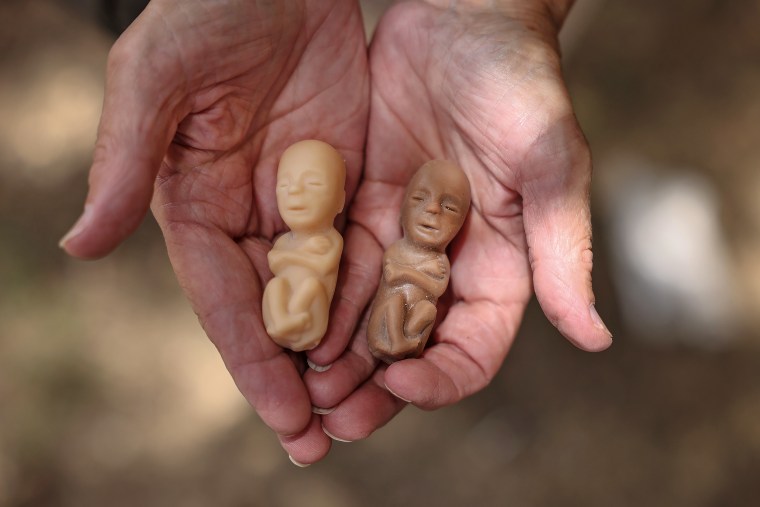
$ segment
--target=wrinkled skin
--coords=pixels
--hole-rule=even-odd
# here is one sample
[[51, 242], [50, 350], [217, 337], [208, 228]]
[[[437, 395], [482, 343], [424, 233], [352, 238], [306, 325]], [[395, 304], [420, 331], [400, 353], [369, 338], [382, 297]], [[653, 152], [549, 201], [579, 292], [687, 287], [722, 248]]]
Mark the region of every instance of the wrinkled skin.
[[[113, 47], [109, 60], [106, 92], [85, 213], [61, 244], [69, 254], [85, 258], [104, 256], [137, 227], [149, 204], [162, 229], [174, 270], [208, 336], [215, 343], [238, 387], [294, 460], [305, 465], [320, 460], [330, 449], [329, 435], [346, 440], [362, 439], [394, 416], [407, 402], [430, 409], [453, 403], [485, 386], [496, 373], [514, 337], [533, 287], [547, 316], [573, 343], [586, 350], [601, 350], [610, 344], [609, 334], [591, 310], [591, 243], [588, 206], [589, 152], [576, 123], [561, 78], [555, 40], [556, 29], [543, 12], [487, 13], [468, 8], [446, 10], [421, 2], [402, 2], [383, 17], [371, 49], [371, 98], [360, 12], [353, 0], [249, 1], [155, 0]], [[343, 261], [328, 333], [320, 347], [308, 353], [312, 366], [332, 365], [328, 371], [303, 370], [303, 356], [285, 352], [267, 337], [261, 321], [261, 289], [270, 276], [265, 257], [276, 235], [286, 229], [277, 214], [274, 186], [277, 157], [289, 144], [302, 138], [322, 138], [346, 156], [349, 206]], [[414, 169], [430, 158], [450, 158], [466, 170], [474, 191], [470, 216], [451, 249], [452, 266], [448, 310], [422, 358], [385, 366], [370, 358], [362, 323], [364, 311], [376, 289], [383, 249], [399, 237], [398, 216], [403, 190]], [[365, 176], [358, 186], [366, 134]]]
[[369, 101], [365, 39], [360, 12], [354, 1], [186, 1], [154, 0], [116, 44], [109, 55], [105, 103], [99, 130], [85, 214], [63, 245], [70, 254], [86, 258], [104, 255], [136, 228], [150, 203], [163, 232], [173, 268], [206, 333], [215, 344], [240, 390], [265, 422], [277, 433], [286, 451], [298, 462], [310, 463], [326, 455], [332, 441], [322, 432], [319, 417], [311, 413], [311, 403], [298, 367], [303, 362], [274, 344], [264, 332], [261, 314], [262, 288], [270, 277], [266, 256], [276, 235], [287, 230], [276, 211], [275, 186], [277, 162], [283, 150], [298, 139], [317, 138], [330, 143], [346, 157], [348, 196], [354, 193], [360, 175]]
[[[363, 238], [363, 257], [351, 257], [353, 277], [378, 279], [382, 251], [400, 236], [397, 217], [405, 185], [416, 167], [433, 157], [453, 160], [466, 170], [474, 195], [468, 221], [451, 247], [452, 268], [447, 315], [437, 328], [423, 357], [384, 366], [368, 353], [364, 329], [359, 327], [347, 352], [338, 357], [322, 349], [310, 355], [313, 363], [332, 366], [325, 372], [310, 371], [305, 375], [314, 405], [327, 409], [323, 422], [328, 433], [344, 441], [364, 438], [395, 415], [408, 401], [428, 410], [454, 403], [487, 385], [502, 363], [516, 333], [533, 288], [546, 315], [568, 339], [585, 350], [601, 350], [610, 345], [610, 334], [591, 312], [591, 238], [588, 197], [591, 170], [588, 148], [575, 119], [561, 76], [553, 25], [536, 13], [491, 13], [465, 10], [444, 10], [417, 1], [398, 4], [381, 21], [371, 47], [372, 96], [365, 174], [350, 213], [349, 236]], [[367, 283], [356, 281], [352, 295], [357, 309], [363, 308], [372, 296]]]

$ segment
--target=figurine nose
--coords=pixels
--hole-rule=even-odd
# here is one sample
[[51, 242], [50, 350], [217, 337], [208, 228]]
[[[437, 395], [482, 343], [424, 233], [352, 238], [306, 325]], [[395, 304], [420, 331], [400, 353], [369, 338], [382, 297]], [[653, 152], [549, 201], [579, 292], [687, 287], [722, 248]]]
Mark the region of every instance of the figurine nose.
[[424, 208], [426, 212], [434, 214], [438, 214], [440, 211], [440, 207], [437, 202], [433, 199], [430, 199], [426, 204]]
[[300, 193], [303, 189], [303, 185], [299, 182], [291, 182], [288, 187], [288, 193], [291, 194], [296, 194]]

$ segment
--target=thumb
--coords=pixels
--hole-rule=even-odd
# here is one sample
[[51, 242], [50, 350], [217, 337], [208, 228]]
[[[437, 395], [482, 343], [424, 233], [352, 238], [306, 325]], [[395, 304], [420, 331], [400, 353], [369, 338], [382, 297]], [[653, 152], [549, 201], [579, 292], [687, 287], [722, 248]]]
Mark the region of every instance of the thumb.
[[82, 258], [96, 258], [107, 254], [136, 229], [149, 208], [155, 177], [176, 129], [177, 122], [172, 111], [172, 98], [178, 96], [168, 87], [158, 85], [167, 82], [158, 78], [157, 64], [149, 61], [151, 55], [143, 49], [146, 44], [132, 44], [130, 40], [139, 40], [128, 32], [113, 47], [108, 57], [105, 96], [89, 180], [89, 190], [82, 215], [60, 242], [60, 246], [71, 255]]
[[546, 316], [566, 338], [582, 349], [592, 351], [603, 350], [611, 344], [611, 335], [595, 309], [591, 278], [592, 260], [591, 227], [589, 204], [589, 194], [591, 174], [591, 161], [588, 146], [574, 118], [568, 118], [541, 136], [531, 149], [531, 153], [527, 160], [530, 166], [527, 171], [535, 177], [522, 183], [524, 221], [536, 296]]

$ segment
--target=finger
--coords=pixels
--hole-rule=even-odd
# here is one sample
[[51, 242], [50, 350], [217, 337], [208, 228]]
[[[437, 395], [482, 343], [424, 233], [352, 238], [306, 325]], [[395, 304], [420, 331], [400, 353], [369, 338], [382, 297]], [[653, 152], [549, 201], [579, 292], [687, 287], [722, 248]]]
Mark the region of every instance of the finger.
[[366, 438], [388, 422], [406, 406], [405, 402], [394, 396], [384, 388], [384, 369], [382, 368], [376, 371], [372, 378], [365, 383], [331, 413], [324, 416], [322, 422], [325, 433], [332, 438], [339, 441], [347, 442], [359, 440]]
[[333, 440], [327, 436], [322, 429], [321, 418], [316, 414], [311, 417], [310, 422], [306, 428], [298, 434], [290, 436], [279, 436], [280, 442], [283, 448], [288, 454], [292, 462], [298, 466], [303, 467], [314, 463], [324, 458], [328, 454]]
[[[297, 435], [304, 431], [311, 418], [311, 403], [296, 366], [289, 356], [269, 338], [264, 329], [261, 313], [261, 285], [251, 261], [242, 248], [221, 231], [187, 222], [169, 223], [161, 222], [170, 258], [179, 282], [189, 299], [205, 331], [219, 351], [238, 388], [266, 424], [280, 435]], [[258, 248], [258, 255], [265, 256], [266, 248]]]
[[327, 332], [320, 345], [307, 353], [310, 363], [320, 369], [332, 364], [344, 351], [364, 311], [375, 292], [380, 278], [380, 268], [383, 251], [381, 247], [370, 233], [360, 226], [351, 225], [346, 232], [344, 253], [341, 263], [341, 278], [339, 282]]
[[422, 358], [405, 360], [389, 365], [384, 378], [386, 387], [399, 398], [427, 410], [435, 409], [455, 403], [485, 387], [497, 373], [513, 341], [523, 309], [522, 305], [516, 304], [510, 308], [502, 308], [486, 300], [468, 304], [460, 303], [453, 305], [440, 327], [436, 330], [435, 344], [424, 352]]
[[591, 163], [589, 149], [574, 118], [570, 117], [545, 133], [534, 145], [529, 163], [537, 166], [528, 171], [538, 176], [523, 183], [524, 222], [536, 296], [545, 314], [564, 336], [580, 348], [591, 351], [603, 350], [611, 344], [611, 336], [595, 309], [591, 278], [592, 262], [591, 228], [589, 202]]
[[306, 371], [303, 378], [308, 391], [314, 409], [331, 409], [339, 404], [371, 376], [376, 367], [378, 362], [369, 351], [366, 338], [366, 319], [364, 319], [362, 325], [357, 331], [352, 341], [349, 349], [326, 370], [320, 371], [313, 369]]
[[176, 129], [179, 98], [175, 92], [177, 83], [172, 81], [171, 66], [156, 70], [155, 55], [150, 54], [139, 45], [132, 42], [138, 37], [127, 32], [114, 46], [109, 54], [104, 102], [89, 180], [89, 189], [83, 214], [59, 244], [71, 255], [83, 258], [96, 258], [108, 253], [137, 228], [148, 209], [152, 194], [155, 177]]

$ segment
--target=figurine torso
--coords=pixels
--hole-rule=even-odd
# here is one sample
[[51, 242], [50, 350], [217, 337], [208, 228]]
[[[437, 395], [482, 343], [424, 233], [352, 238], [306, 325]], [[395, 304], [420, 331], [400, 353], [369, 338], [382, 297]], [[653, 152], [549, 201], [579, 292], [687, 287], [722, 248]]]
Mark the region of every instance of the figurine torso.
[[291, 232], [286, 233], [278, 238], [268, 256], [270, 268], [275, 276], [286, 279], [292, 287], [296, 287], [305, 279], [315, 277], [321, 281], [328, 297], [332, 297], [336, 285], [339, 262], [343, 244], [342, 237], [333, 227], [325, 232], [307, 235], [297, 235]]
[[416, 247], [401, 239], [389, 247], [384, 256], [383, 262], [384, 272], [382, 284], [389, 294], [402, 293], [407, 304], [411, 305], [420, 300], [426, 299], [435, 304], [446, 288], [449, 280], [449, 263], [445, 254], [431, 250]]

